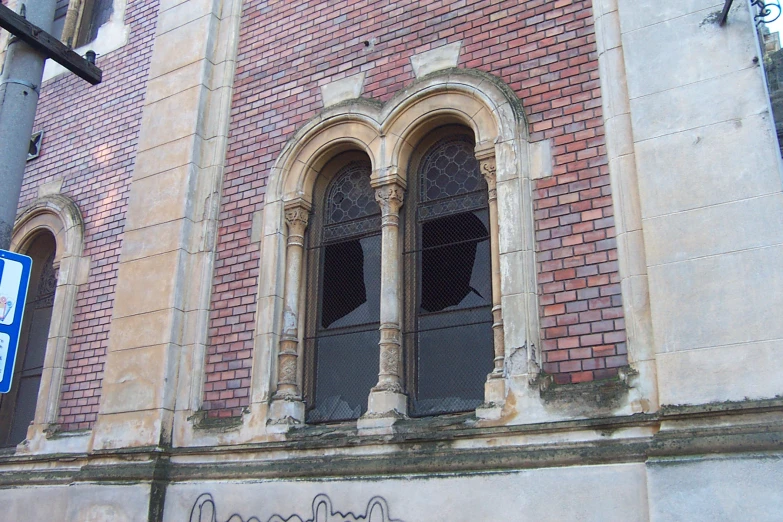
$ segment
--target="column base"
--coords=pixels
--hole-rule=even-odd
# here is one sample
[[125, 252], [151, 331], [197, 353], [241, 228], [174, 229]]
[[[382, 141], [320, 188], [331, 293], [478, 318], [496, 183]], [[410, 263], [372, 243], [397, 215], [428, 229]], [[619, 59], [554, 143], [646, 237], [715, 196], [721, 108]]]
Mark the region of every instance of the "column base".
[[506, 394], [506, 380], [501, 376], [497, 377], [493, 374], [490, 375], [485, 383], [485, 402], [476, 409], [476, 415], [478, 419], [485, 420], [499, 420], [502, 415], [502, 409], [505, 404]]
[[502, 375], [490, 374], [485, 384], [485, 402], [487, 403], [504, 404], [506, 399], [506, 380]]
[[393, 424], [402, 419], [407, 419], [407, 396], [398, 392], [382, 390], [372, 390], [370, 394], [368, 402], [368, 412], [357, 421], [357, 426], [362, 434], [387, 434], [392, 433], [392, 428]]
[[286, 433], [291, 429], [298, 426], [304, 425], [305, 415], [305, 406], [302, 400], [290, 398], [277, 398], [272, 401], [269, 411], [269, 419], [267, 422], [267, 432], [272, 433]]
[[379, 415], [384, 416], [388, 415], [392, 416], [396, 415], [407, 416], [407, 396], [401, 392], [386, 390], [371, 390], [368, 401], [368, 411], [366, 415], [378, 416]]

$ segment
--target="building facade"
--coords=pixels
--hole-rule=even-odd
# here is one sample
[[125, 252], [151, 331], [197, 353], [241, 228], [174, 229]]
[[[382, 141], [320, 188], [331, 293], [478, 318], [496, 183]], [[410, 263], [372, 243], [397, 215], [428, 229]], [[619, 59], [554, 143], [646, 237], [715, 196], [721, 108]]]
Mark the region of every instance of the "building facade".
[[0, 497], [10, 519], [195, 521], [638, 520], [778, 520], [781, 511], [783, 358], [777, 313], [783, 303], [783, 206], [781, 157], [765, 74], [756, 5], [734, 0], [722, 25], [723, 0], [666, 1], [628, 0], [358, 2], [156, 0], [73, 2], [59, 6], [56, 30], [81, 50], [95, 49], [105, 80], [94, 88], [48, 63], [34, 130], [43, 132], [37, 154], [29, 160], [11, 249], [30, 255], [35, 263], [14, 387], [0, 402]]

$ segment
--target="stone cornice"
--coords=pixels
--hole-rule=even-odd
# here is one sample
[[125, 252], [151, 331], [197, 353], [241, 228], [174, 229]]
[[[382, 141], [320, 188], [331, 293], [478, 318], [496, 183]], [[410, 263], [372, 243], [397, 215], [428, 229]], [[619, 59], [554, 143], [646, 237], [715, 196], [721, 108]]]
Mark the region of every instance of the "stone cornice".
[[[60, 484], [89, 481], [96, 482], [129, 483], [148, 480], [177, 482], [187, 480], [238, 480], [250, 478], [291, 478], [342, 477], [369, 478], [382, 475], [499, 472], [543, 467], [644, 462], [653, 459], [705, 455], [779, 451], [783, 444], [783, 400], [668, 407], [658, 413], [515, 426], [479, 427], [472, 415], [400, 422], [396, 434], [386, 436], [359, 436], [356, 429], [340, 426], [303, 428], [287, 440], [231, 446], [183, 448], [138, 448], [131, 450], [105, 450], [88, 454], [18, 455], [0, 456], [0, 487], [40, 484]], [[395, 451], [378, 455], [369, 447], [393, 444]], [[564, 434], [579, 432], [584, 440], [555, 441]], [[319, 455], [322, 449], [331, 449], [329, 458]], [[289, 451], [289, 458], [279, 459], [280, 451]], [[485, 442], [492, 438], [493, 447]], [[474, 447], [467, 446], [472, 439]]]

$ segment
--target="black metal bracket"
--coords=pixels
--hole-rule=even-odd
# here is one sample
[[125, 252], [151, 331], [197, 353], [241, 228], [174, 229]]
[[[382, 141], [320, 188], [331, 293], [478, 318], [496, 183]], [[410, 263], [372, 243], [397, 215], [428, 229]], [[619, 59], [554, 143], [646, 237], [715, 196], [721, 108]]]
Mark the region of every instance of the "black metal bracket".
[[[763, 23], [767, 24], [776, 21], [783, 13], [783, 9], [779, 0], [750, 0], [752, 6], [758, 7], [758, 13], [754, 18], [757, 26]], [[726, 0], [719, 20], [719, 25], [724, 26], [727, 20], [729, 11], [732, 5], [734, 0]]]

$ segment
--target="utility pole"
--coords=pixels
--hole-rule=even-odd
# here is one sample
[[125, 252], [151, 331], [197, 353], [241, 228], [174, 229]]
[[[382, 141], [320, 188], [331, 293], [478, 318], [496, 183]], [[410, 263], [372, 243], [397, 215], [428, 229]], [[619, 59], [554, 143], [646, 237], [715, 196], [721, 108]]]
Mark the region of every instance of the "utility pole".
[[0, 4], [0, 26], [11, 33], [0, 83], [0, 249], [7, 250], [10, 244], [16, 214], [43, 74], [45, 59], [51, 58], [94, 85], [101, 81], [101, 72], [94, 64], [94, 52], [90, 60], [80, 57], [49, 33], [54, 18], [55, 0], [21, 0], [20, 15]]

